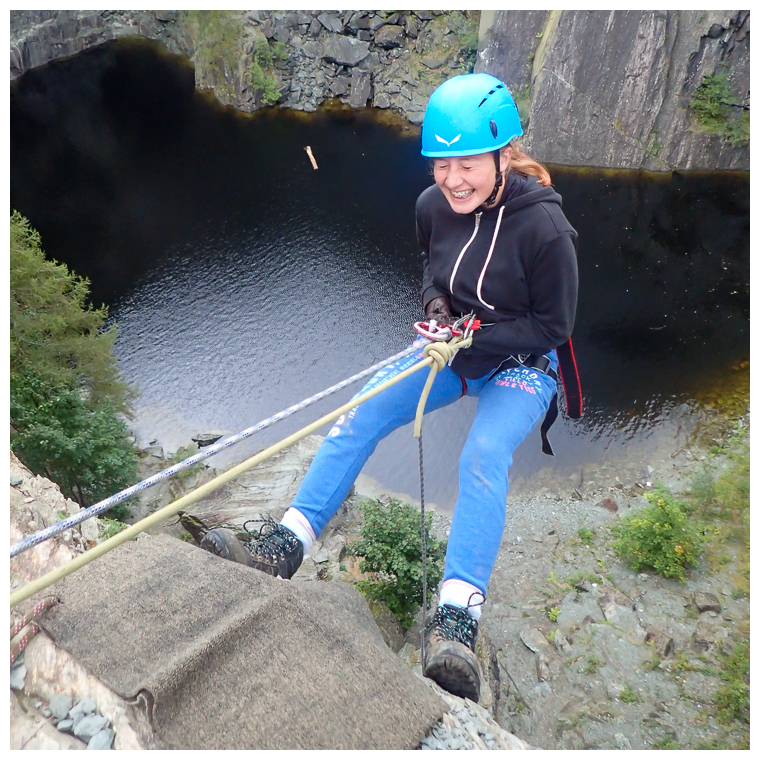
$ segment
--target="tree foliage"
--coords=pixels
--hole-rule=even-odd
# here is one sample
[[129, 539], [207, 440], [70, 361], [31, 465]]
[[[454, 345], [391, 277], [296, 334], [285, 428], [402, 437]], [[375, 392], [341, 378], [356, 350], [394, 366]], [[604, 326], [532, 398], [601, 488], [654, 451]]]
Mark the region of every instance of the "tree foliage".
[[112, 350], [116, 327], [104, 330], [107, 314], [105, 307], [94, 310], [88, 303], [88, 283], [60, 264], [47, 260], [42, 251], [39, 237], [24, 217], [15, 212], [11, 215], [10, 236], [10, 397], [11, 447], [29, 469], [58, 483], [63, 493], [83, 505], [91, 504], [136, 481], [137, 455], [122, 416], [129, 413], [133, 392], [120, 378]]
[[128, 413], [134, 394], [120, 378], [112, 352], [113, 343], [116, 337], [116, 326], [104, 331], [107, 314], [105, 307], [95, 309], [88, 305], [89, 282], [69, 272], [66, 266], [46, 259], [42, 251], [39, 235], [19, 212], [12, 212], [10, 226], [10, 368], [12, 377], [32, 370], [47, 384], [82, 388], [95, 407], [105, 398], [117, 412]]
[[[359, 582], [358, 587], [369, 598], [384, 602], [399, 620], [403, 629], [408, 629], [413, 623], [414, 615], [422, 604], [422, 547], [420, 527], [420, 513], [411, 505], [392, 499], [386, 507], [380, 501], [370, 500], [360, 505], [365, 521], [359, 540], [347, 546], [347, 552], [353, 556], [362, 557], [360, 571], [373, 574], [370, 579]], [[432, 516], [426, 515], [427, 590], [430, 599], [442, 578], [446, 544], [430, 534]]]
[[718, 135], [734, 147], [738, 147], [749, 142], [750, 136], [748, 111], [744, 110], [738, 115], [732, 114], [732, 108], [738, 106], [736, 94], [725, 72], [721, 71], [706, 76], [693, 95], [690, 104], [695, 121], [707, 132]]
[[93, 410], [88, 408], [80, 392], [64, 385], [51, 385], [33, 371], [11, 378], [11, 397], [10, 414], [12, 423], [17, 432], [12, 439], [12, 446], [16, 454], [31, 471], [48, 477], [59, 485], [63, 493], [83, 505], [93, 504], [132, 484], [136, 478], [136, 452], [126, 437], [129, 431], [106, 400]]

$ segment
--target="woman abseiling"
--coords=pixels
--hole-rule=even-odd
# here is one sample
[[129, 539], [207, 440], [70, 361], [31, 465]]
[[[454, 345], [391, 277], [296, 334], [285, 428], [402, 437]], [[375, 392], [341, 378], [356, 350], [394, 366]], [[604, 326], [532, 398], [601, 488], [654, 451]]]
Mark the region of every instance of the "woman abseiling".
[[[444, 578], [425, 650], [424, 673], [450, 692], [478, 701], [481, 675], [474, 650], [480, 616], [505, 525], [509, 467], [516, 448], [556, 402], [558, 358], [555, 348], [567, 342], [574, 324], [577, 295], [576, 233], [563, 215], [560, 196], [552, 189], [547, 169], [524, 154], [514, 141], [523, 134], [515, 104], [505, 84], [486, 73], [449, 78], [431, 95], [422, 126], [422, 154], [431, 159], [435, 183], [421, 194], [416, 205], [417, 234], [423, 257], [422, 304], [427, 318], [442, 327], [473, 311], [481, 321], [470, 348], [460, 350], [436, 377], [426, 405], [426, 412], [448, 405], [467, 394], [478, 398], [477, 411], [459, 460], [459, 490], [448, 542]], [[209, 531], [201, 545], [217, 554], [287, 579], [296, 572], [305, 554], [344, 501], [363, 466], [380, 440], [393, 430], [412, 421], [427, 373], [415, 373], [339, 419], [325, 438], [283, 520], [242, 546], [229, 531]], [[397, 374], [421, 359], [423, 345], [418, 352], [379, 372], [360, 393]]]

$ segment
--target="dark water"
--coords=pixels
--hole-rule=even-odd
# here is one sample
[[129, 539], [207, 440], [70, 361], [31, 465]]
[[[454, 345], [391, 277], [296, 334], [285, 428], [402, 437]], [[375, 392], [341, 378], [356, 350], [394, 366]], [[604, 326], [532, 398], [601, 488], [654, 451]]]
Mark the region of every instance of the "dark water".
[[[40, 232], [47, 254], [91, 279], [94, 302], [108, 304], [120, 331], [115, 349], [125, 378], [140, 388], [134, 426], [142, 444], [155, 437], [172, 451], [206, 428], [235, 432], [405, 347], [419, 314], [420, 263], [414, 237], [414, 201], [431, 180], [412, 131], [380, 124], [371, 115], [333, 112], [307, 116], [274, 112], [248, 117], [221, 108], [194, 91], [192, 71], [150, 45], [109, 44], [27, 74], [11, 86], [11, 205], [26, 215]], [[606, 172], [550, 167], [567, 216], [579, 232], [580, 296], [574, 340], [584, 388], [586, 415], [582, 421], [559, 420], [551, 432], [557, 459], [542, 456], [536, 433], [517, 451], [511, 477], [517, 490], [543, 486], [557, 491], [577, 477], [578, 468], [610, 465], [632, 477], [642, 477], [654, 450], [672, 451], [684, 441], [686, 413], [702, 395], [735, 385], [738, 363], [749, 358], [749, 179], [747, 174]], [[427, 494], [430, 500], [451, 508], [456, 497], [456, 459], [474, 411], [474, 400], [466, 399], [425, 419]], [[392, 490], [417, 494], [416, 444], [406, 428], [383, 442], [364, 470]], [[235, 460], [293, 431], [348, 399], [352, 388], [289, 420], [235, 451]], [[310, 145], [320, 167], [314, 172], [303, 148]]]

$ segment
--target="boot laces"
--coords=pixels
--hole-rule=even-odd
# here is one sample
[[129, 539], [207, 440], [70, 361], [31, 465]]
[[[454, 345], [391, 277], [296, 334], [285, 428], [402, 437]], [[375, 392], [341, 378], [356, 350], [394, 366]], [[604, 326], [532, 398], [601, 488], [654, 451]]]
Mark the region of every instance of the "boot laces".
[[478, 627], [477, 621], [463, 608], [450, 605], [443, 605], [438, 607], [430, 625], [444, 639], [457, 641], [474, 650]]
[[[286, 555], [297, 551], [300, 541], [290, 529], [271, 519], [267, 518], [261, 521], [246, 521], [243, 525], [244, 530], [250, 535], [252, 540], [243, 544], [254, 554], [261, 557], [266, 557], [272, 560], [285, 557]], [[264, 522], [257, 534], [247, 527], [249, 522]]]

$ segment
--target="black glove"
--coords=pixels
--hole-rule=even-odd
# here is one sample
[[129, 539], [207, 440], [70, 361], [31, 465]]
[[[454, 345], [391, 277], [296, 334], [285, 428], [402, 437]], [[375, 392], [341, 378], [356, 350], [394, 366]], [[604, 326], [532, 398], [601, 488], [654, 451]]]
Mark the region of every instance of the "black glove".
[[451, 309], [449, 299], [444, 296], [432, 298], [425, 308], [425, 314], [428, 321], [435, 320], [438, 327], [445, 327], [453, 323], [455, 320], [451, 313]]

